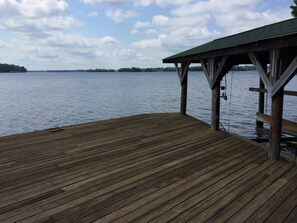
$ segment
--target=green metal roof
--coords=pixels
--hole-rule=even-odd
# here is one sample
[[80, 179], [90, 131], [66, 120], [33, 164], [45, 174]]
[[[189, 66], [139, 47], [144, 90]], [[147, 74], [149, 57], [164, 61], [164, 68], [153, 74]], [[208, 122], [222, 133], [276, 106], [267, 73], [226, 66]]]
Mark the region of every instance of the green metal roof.
[[202, 45], [193, 48], [163, 59], [163, 62], [169, 62], [173, 59], [176, 59], [188, 56], [197, 55], [208, 52], [222, 49], [231, 47], [235, 47], [241, 45], [259, 41], [274, 38], [291, 35], [297, 33], [297, 18], [295, 18], [268, 25], [247, 31], [233, 35], [217, 39]]

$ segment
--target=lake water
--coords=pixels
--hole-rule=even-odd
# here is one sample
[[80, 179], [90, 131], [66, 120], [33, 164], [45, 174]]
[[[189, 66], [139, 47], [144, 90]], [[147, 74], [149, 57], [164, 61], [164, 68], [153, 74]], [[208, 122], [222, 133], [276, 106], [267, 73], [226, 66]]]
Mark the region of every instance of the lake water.
[[[0, 99], [1, 103], [0, 120], [0, 135], [7, 135], [75, 124], [146, 113], [171, 112], [178, 112], [180, 103], [180, 86], [175, 72], [132, 73], [89, 73], [83, 72], [65, 73], [53, 72], [30, 72], [26, 73], [18, 73], [0, 74]], [[226, 77], [228, 101], [221, 100], [221, 123], [226, 129], [238, 134], [250, 137], [255, 136], [255, 115], [257, 110], [258, 94], [248, 90], [249, 87], [257, 87], [259, 77], [255, 71], [247, 72], [230, 72]], [[188, 114], [189, 114], [210, 124], [211, 92], [203, 72], [190, 72], [189, 76], [188, 99]], [[286, 96], [284, 106], [284, 118], [297, 121], [297, 97]], [[288, 90], [296, 90], [297, 80], [295, 76], [286, 88]], [[266, 112], [270, 114], [270, 99], [266, 105]], [[221, 83], [225, 86], [225, 78]]]

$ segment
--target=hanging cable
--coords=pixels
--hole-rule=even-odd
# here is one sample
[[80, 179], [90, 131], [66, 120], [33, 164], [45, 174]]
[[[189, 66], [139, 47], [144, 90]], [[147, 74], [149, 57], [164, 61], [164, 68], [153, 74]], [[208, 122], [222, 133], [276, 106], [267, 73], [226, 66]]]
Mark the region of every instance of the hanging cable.
[[267, 109], [268, 105], [267, 107], [268, 99], [268, 92], [266, 93], [265, 106], [265, 114], [267, 114]]
[[225, 132], [227, 132], [225, 128], [221, 122], [219, 122], [220, 125]]
[[225, 86], [221, 86], [221, 90], [224, 91], [220, 97], [224, 99], [226, 102], [228, 100], [227, 93], [227, 85], [226, 74], [225, 76]]

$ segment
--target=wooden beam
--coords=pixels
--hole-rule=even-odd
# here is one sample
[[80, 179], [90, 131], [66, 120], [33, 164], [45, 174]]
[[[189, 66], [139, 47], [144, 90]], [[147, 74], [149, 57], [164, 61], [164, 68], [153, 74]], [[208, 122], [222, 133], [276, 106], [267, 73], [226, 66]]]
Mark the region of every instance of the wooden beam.
[[[270, 50], [270, 73], [269, 80], [272, 86], [274, 86], [275, 82], [277, 81], [281, 74], [280, 73], [280, 50], [279, 48], [275, 48]], [[271, 90], [272, 92], [272, 89]]]
[[187, 95], [188, 77], [188, 71], [189, 63], [182, 63], [181, 69], [182, 75], [183, 73], [183, 78], [181, 84], [181, 99], [180, 112], [182, 115], [186, 115], [187, 105]]
[[190, 62], [188, 61], [186, 62], [182, 62], [181, 64], [181, 68], [178, 67], [178, 63], [175, 63], [175, 69], [176, 67], [178, 77], [181, 85], [182, 85], [182, 84], [184, 81], [186, 74], [188, 71], [190, 64]]
[[179, 68], [178, 63], [174, 63], [176, 69], [180, 84], [182, 84], [182, 74], [180, 69], [182, 68]]
[[268, 92], [271, 92], [272, 90], [272, 86], [267, 76], [267, 74], [266, 70], [267, 70], [263, 65], [256, 57], [254, 53], [255, 52], [250, 52], [249, 54], [248, 52], [249, 58], [250, 58], [258, 73], [261, 79], [265, 85], [268, 90]]
[[230, 70], [230, 68], [227, 72], [224, 68], [226, 64], [228, 57], [229, 56], [224, 56], [218, 66], [216, 70], [215, 71], [214, 77], [213, 78], [211, 82], [211, 86], [209, 87], [213, 88], [216, 83], [216, 82], [220, 81], [223, 76], [227, 74], [226, 73]]
[[[250, 86], [249, 91], [254, 92], [261, 92], [266, 93], [268, 92], [267, 89], [261, 88], [255, 88], [251, 87]], [[297, 96], [297, 91], [292, 91], [284, 90], [284, 95], [289, 96]]]
[[211, 129], [214, 130], [219, 130], [220, 116], [220, 82], [219, 82], [213, 87], [212, 92], [212, 106], [211, 123]]
[[297, 55], [294, 59], [284, 72], [276, 82], [272, 89], [272, 91], [271, 93], [273, 97], [279, 89], [283, 87], [293, 78], [296, 73], [297, 67]]
[[[292, 135], [297, 136], [297, 123], [289, 120], [283, 119], [282, 122], [282, 131], [285, 133], [287, 133]], [[261, 113], [257, 113], [256, 118], [259, 121], [269, 124], [271, 123], [271, 117], [272, 116]]]
[[213, 58], [208, 58], [208, 68], [209, 76], [211, 81], [211, 83], [215, 75], [216, 65], [215, 60], [217, 59]]
[[210, 87], [211, 85], [211, 79], [209, 74], [208, 67], [205, 61], [205, 59], [201, 59], [200, 62], [201, 65], [205, 75], [209, 84]]
[[282, 124], [283, 104], [283, 90], [279, 90], [272, 98], [271, 113], [271, 119], [269, 143], [270, 146], [268, 154], [269, 159], [275, 160], [279, 160], [280, 158], [280, 152], [281, 134]]
[[[258, 113], [264, 113], [265, 96], [265, 93], [263, 92], [259, 92], [258, 101]], [[259, 87], [260, 89], [264, 89], [264, 87], [265, 87], [263, 82], [260, 77], [259, 82]], [[259, 127], [263, 128], [263, 122], [262, 122], [258, 120], [256, 120], [256, 126]]]
[[[282, 124], [283, 104], [283, 95], [284, 97], [283, 87], [282, 87], [272, 96], [271, 109], [271, 120], [269, 140], [269, 147], [268, 155], [269, 159], [275, 160], [279, 160], [280, 158], [280, 149]], [[271, 66], [270, 75], [270, 80], [274, 85], [275, 81], [279, 78], [282, 72], [281, 68], [282, 69], [280, 61], [280, 50], [278, 49], [272, 49], [270, 55], [270, 62]]]

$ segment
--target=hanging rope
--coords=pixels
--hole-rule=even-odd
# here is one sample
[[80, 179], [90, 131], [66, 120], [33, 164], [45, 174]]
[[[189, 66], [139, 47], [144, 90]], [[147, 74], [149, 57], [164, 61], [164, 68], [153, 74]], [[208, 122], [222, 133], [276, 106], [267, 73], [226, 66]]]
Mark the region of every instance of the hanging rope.
[[221, 122], [219, 122], [220, 125], [225, 132], [227, 132], [225, 128]]
[[229, 115], [228, 120], [228, 132], [230, 132], [230, 128], [231, 112], [232, 100], [232, 96], [233, 80], [233, 75], [234, 71], [232, 71], [231, 74], [231, 79], [230, 90], [230, 94], [229, 98], [230, 96], [229, 103], [229, 112], [228, 117]]
[[267, 107], [268, 99], [268, 92], [266, 93], [265, 106], [265, 114], [267, 114], [267, 109], [268, 105]]

